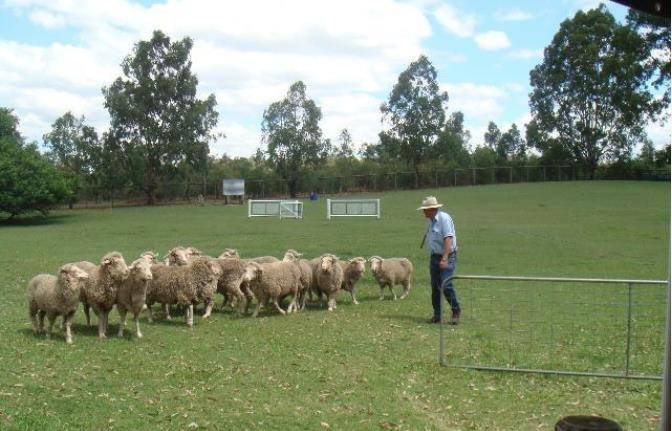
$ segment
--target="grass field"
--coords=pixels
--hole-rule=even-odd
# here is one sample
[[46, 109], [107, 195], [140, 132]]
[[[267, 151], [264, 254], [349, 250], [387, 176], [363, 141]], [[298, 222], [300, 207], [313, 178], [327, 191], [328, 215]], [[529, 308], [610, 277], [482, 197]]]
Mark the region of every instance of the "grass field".
[[[416, 209], [424, 195], [436, 194], [456, 220], [460, 249], [458, 273], [471, 274], [667, 279], [670, 183], [626, 182], [573, 182], [454, 188], [380, 194], [383, 219], [326, 219], [324, 201], [305, 203], [305, 220], [246, 219], [246, 207], [216, 205], [64, 211], [19, 225], [0, 225], [0, 269], [2, 273], [0, 312], [0, 429], [18, 430], [127, 429], [333, 429], [550, 430], [558, 419], [569, 414], [598, 414], [615, 420], [628, 430], [655, 430], [660, 409], [660, 382], [486, 372], [440, 367], [437, 362], [438, 328], [424, 323], [431, 313], [426, 252], [418, 249], [425, 223]], [[25, 306], [25, 284], [35, 273], [53, 272], [66, 261], [97, 260], [109, 250], [121, 251], [129, 262], [149, 248], [163, 253], [174, 245], [192, 245], [213, 256], [228, 246], [238, 248], [243, 256], [280, 255], [290, 247], [312, 256], [329, 251], [346, 258], [359, 255], [406, 256], [412, 260], [416, 269], [411, 296], [404, 301], [378, 301], [378, 289], [368, 272], [359, 285], [360, 306], [352, 305], [346, 292], [340, 295], [338, 308], [333, 314], [314, 306], [303, 312], [285, 317], [267, 311], [257, 320], [217, 311], [209, 322], [196, 317], [194, 330], [188, 330], [181, 319], [143, 323], [144, 339], [114, 337], [119, 315], [112, 311], [109, 339], [98, 340], [95, 327], [85, 327], [81, 311], [73, 324], [74, 345], [67, 347], [60, 332], [52, 341], [32, 335]], [[468, 312], [462, 325], [448, 329], [448, 350], [481, 349], [480, 335], [470, 330]], [[591, 318], [591, 309], [580, 309], [571, 315], [578, 321]], [[586, 358], [588, 366], [602, 367], [599, 356]], [[659, 370], [662, 357], [644, 359]], [[535, 310], [541, 314], [554, 312], [551, 306]], [[468, 311], [467, 283], [462, 302]]]

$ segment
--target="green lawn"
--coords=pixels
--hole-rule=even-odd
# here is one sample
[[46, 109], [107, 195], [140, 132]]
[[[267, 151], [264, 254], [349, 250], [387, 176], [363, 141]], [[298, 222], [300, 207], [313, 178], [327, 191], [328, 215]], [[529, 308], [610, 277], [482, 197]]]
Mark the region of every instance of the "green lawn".
[[[611, 418], [630, 431], [656, 429], [660, 407], [660, 382], [488, 372], [440, 367], [437, 362], [438, 328], [423, 322], [431, 314], [426, 253], [418, 248], [425, 223], [416, 209], [425, 194], [436, 194], [456, 221], [460, 248], [458, 273], [467, 274], [650, 279], [667, 279], [670, 217], [670, 183], [630, 182], [572, 182], [469, 187], [378, 194], [382, 203], [382, 220], [357, 218], [326, 220], [325, 201], [304, 203], [305, 220], [246, 219], [247, 207], [219, 205], [60, 211], [45, 219], [17, 225], [0, 225], [0, 267], [2, 275], [0, 310], [0, 429], [18, 430], [127, 429], [329, 429], [549, 430], [560, 417], [572, 414], [596, 414]], [[329, 251], [343, 257], [379, 255], [409, 257], [416, 267], [411, 297], [402, 301], [378, 301], [378, 288], [368, 272], [359, 285], [360, 306], [351, 305], [348, 294], [341, 293], [338, 309], [332, 314], [315, 306], [286, 318], [266, 310], [257, 320], [217, 311], [209, 322], [196, 317], [194, 329], [189, 331], [181, 318], [142, 323], [145, 339], [115, 338], [118, 316], [113, 310], [108, 340], [98, 340], [95, 327], [85, 327], [81, 311], [73, 324], [74, 345], [67, 347], [59, 330], [52, 341], [32, 335], [25, 306], [25, 284], [35, 273], [54, 272], [60, 264], [87, 259], [96, 261], [109, 250], [122, 251], [128, 263], [148, 248], [163, 253], [175, 245], [192, 245], [213, 256], [228, 247], [238, 248], [243, 256], [280, 255], [291, 247], [311, 257]], [[465, 310], [464, 324], [447, 330], [448, 351], [468, 361], [514, 361], [516, 365], [557, 365], [608, 371], [622, 366], [621, 347], [598, 354], [605, 342], [624, 343], [622, 327], [608, 319], [623, 319], [623, 293], [576, 293], [548, 290], [548, 285], [515, 286], [510, 295], [503, 284], [482, 285], [464, 281], [456, 285]], [[660, 371], [660, 313], [664, 288], [650, 292], [636, 310], [650, 310], [656, 316], [651, 326], [645, 311], [637, 317], [633, 364], [638, 370]], [[508, 332], [497, 323], [477, 316], [509, 315], [512, 303], [520, 313], [510, 323], [526, 322], [524, 343], [507, 343], [492, 334]], [[549, 342], [550, 327], [529, 325], [559, 312], [558, 321], [575, 324], [575, 334], [568, 325]], [[595, 329], [595, 321], [607, 328], [602, 336], [582, 336], [582, 327]], [[577, 334], [582, 347], [562, 349], [561, 339]], [[603, 315], [595, 312], [590, 303], [618, 303]], [[579, 304], [567, 311], [567, 295]], [[496, 301], [484, 302], [489, 291], [498, 295]]]

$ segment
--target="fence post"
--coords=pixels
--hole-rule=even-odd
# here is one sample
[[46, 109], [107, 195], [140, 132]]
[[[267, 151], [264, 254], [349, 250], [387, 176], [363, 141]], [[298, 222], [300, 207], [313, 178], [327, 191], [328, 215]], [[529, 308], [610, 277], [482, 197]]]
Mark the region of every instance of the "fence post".
[[435, 187], [438, 188], [438, 170], [435, 170]]
[[476, 185], [476, 169], [474, 168], [472, 168], [472, 185]]
[[542, 168], [543, 176], [543, 180], [545, 183], [546, 179], [546, 167], [544, 166]]
[[394, 189], [396, 190], [398, 189], [397, 180], [397, 174], [396, 170], [393, 174], [394, 178]]
[[626, 347], [625, 370], [625, 376], [629, 376], [630, 349], [631, 351], [631, 331], [632, 309], [632, 283], [628, 283], [628, 288], [627, 311], [627, 332]]
[[456, 188], [457, 184], [457, 170], [455, 170], [454, 173], [454, 185]]
[[511, 180], [508, 182], [512, 183], [513, 181], [513, 168], [511, 167], [509, 167], [509, 174], [510, 172], [509, 178], [510, 176], [509, 180]]

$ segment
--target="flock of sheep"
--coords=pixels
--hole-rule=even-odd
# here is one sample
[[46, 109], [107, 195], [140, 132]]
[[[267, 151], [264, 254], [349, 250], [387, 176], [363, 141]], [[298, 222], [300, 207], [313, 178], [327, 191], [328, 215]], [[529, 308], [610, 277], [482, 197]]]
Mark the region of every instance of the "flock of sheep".
[[[140, 313], [147, 310], [149, 322], [153, 322], [152, 307], [155, 303], [161, 303], [169, 320], [172, 305], [184, 307], [186, 324], [193, 327], [194, 305], [205, 304], [203, 319], [211, 316], [216, 292], [225, 297], [221, 307], [229, 306], [241, 313], [247, 313], [251, 304], [257, 300], [253, 316], [257, 316], [261, 308], [272, 306], [283, 315], [304, 309], [307, 299], [323, 301], [323, 295], [326, 299], [329, 312], [336, 308], [336, 296], [341, 289], [348, 291], [354, 304], [358, 304], [355, 295], [355, 286], [364, 273], [367, 260], [360, 256], [346, 261], [327, 253], [310, 260], [302, 259], [301, 254], [294, 250], [287, 250], [282, 260], [272, 256], [242, 259], [235, 249], [226, 249], [217, 259], [203, 255], [194, 247], [174, 247], [163, 260], [158, 262], [156, 253], [146, 252], [128, 266], [120, 252], [110, 252], [102, 257], [99, 265], [86, 261], [65, 264], [60, 267], [57, 275], [39, 274], [29, 281], [27, 291], [29, 316], [35, 333], [43, 332], [45, 315], [48, 320], [46, 335], [50, 339], [55, 319], [62, 315], [66, 343], [72, 343], [71, 323], [81, 301], [88, 326], [90, 323], [90, 308], [98, 317], [98, 334], [102, 339], [106, 336], [110, 311], [116, 304], [120, 317], [119, 336], [123, 336], [128, 312], [133, 312], [137, 337], [142, 337], [139, 322]], [[409, 294], [413, 265], [408, 259], [373, 256], [368, 259], [373, 275], [380, 287], [380, 300], [384, 299], [384, 290], [387, 286], [396, 300], [393, 285], [403, 285], [402, 300]], [[286, 310], [282, 305], [286, 298], [290, 298]]]

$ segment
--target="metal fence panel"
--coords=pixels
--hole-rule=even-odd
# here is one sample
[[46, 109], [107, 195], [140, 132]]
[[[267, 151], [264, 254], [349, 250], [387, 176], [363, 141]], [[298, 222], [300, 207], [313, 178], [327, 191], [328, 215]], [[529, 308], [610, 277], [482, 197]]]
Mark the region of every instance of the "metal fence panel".
[[661, 379], [666, 311], [666, 281], [468, 276], [455, 276], [462, 309], [461, 324], [448, 331], [441, 324], [440, 339], [440, 363], [452, 367], [513, 371], [649, 379]]

